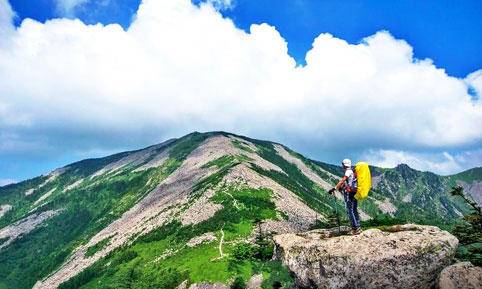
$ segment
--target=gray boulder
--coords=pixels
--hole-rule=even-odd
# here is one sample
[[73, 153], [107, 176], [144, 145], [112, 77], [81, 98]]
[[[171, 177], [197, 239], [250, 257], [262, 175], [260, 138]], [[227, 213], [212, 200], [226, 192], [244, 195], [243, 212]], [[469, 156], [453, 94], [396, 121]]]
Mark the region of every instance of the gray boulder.
[[276, 245], [276, 255], [292, 272], [296, 278], [296, 286], [307, 288], [327, 288], [331, 289], [340, 288], [398, 288], [423, 289], [433, 287], [441, 270], [450, 263], [455, 253], [458, 243], [457, 238], [447, 232], [436, 227], [407, 224], [363, 231], [361, 234], [352, 236], [344, 235], [338, 236], [329, 230], [315, 230], [300, 234], [282, 234], [274, 237]]
[[447, 267], [440, 273], [437, 285], [439, 289], [478, 289], [482, 288], [482, 268], [474, 266], [469, 262], [460, 262]]

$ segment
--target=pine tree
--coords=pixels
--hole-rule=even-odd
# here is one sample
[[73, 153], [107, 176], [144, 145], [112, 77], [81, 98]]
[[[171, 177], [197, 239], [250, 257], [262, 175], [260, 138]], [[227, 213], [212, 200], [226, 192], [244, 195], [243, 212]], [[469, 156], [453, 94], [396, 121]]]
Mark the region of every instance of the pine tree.
[[457, 258], [470, 261], [475, 265], [482, 266], [482, 212], [481, 208], [470, 196], [466, 194], [461, 186], [456, 186], [450, 193], [455, 196], [461, 197], [468, 204], [472, 207], [473, 211], [463, 217], [464, 222], [455, 226], [452, 232], [459, 240], [460, 244], [457, 253]]

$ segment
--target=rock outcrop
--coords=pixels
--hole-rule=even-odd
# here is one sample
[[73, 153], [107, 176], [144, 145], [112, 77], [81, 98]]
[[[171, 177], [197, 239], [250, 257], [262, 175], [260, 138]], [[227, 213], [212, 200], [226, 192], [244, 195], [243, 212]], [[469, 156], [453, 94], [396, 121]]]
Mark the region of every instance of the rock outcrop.
[[482, 268], [474, 266], [469, 262], [460, 262], [447, 267], [440, 273], [437, 285], [439, 289], [478, 289], [482, 288]]
[[297, 287], [318, 288], [398, 288], [423, 289], [433, 287], [441, 270], [450, 263], [455, 253], [458, 243], [457, 238], [437, 227], [408, 224], [375, 229], [369, 229], [358, 235], [352, 236], [343, 235], [337, 236], [331, 230], [315, 230], [300, 234], [284, 234], [275, 236], [276, 250], [276, 255], [292, 272], [296, 278]]

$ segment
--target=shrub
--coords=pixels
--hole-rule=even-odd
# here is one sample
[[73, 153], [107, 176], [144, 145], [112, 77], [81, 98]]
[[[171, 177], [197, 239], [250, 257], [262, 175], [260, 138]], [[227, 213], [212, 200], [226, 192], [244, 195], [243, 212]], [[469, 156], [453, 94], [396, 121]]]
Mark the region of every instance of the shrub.
[[239, 276], [238, 277], [237, 276], [231, 286], [231, 289], [244, 289], [246, 288], [246, 284], [243, 278]]
[[250, 260], [254, 259], [257, 250], [256, 249], [253, 245], [245, 243], [242, 243], [235, 247], [232, 253], [232, 258], [236, 261]]

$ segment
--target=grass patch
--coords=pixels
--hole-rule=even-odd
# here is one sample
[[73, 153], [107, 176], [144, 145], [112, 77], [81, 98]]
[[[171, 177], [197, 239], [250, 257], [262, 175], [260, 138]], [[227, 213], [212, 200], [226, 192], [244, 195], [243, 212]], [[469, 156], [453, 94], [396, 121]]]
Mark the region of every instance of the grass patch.
[[255, 151], [247, 145], [240, 141], [236, 139], [234, 139], [230, 142], [232, 142], [233, 146], [236, 146], [235, 147], [250, 153], [255, 153]]
[[231, 167], [242, 162], [248, 162], [252, 161], [252, 159], [245, 155], [241, 154], [242, 155], [225, 155], [209, 162], [202, 166], [203, 168], [207, 168], [215, 166], [218, 168], [223, 168], [228, 166]]
[[218, 168], [222, 168], [229, 164], [233, 163], [236, 159], [236, 157], [232, 155], [225, 155], [221, 157], [211, 161], [207, 163], [202, 166], [203, 168], [207, 168], [215, 166]]
[[97, 252], [105, 248], [109, 243], [113, 236], [110, 236], [98, 242], [94, 245], [87, 248], [85, 256], [90, 257], [94, 255]]

